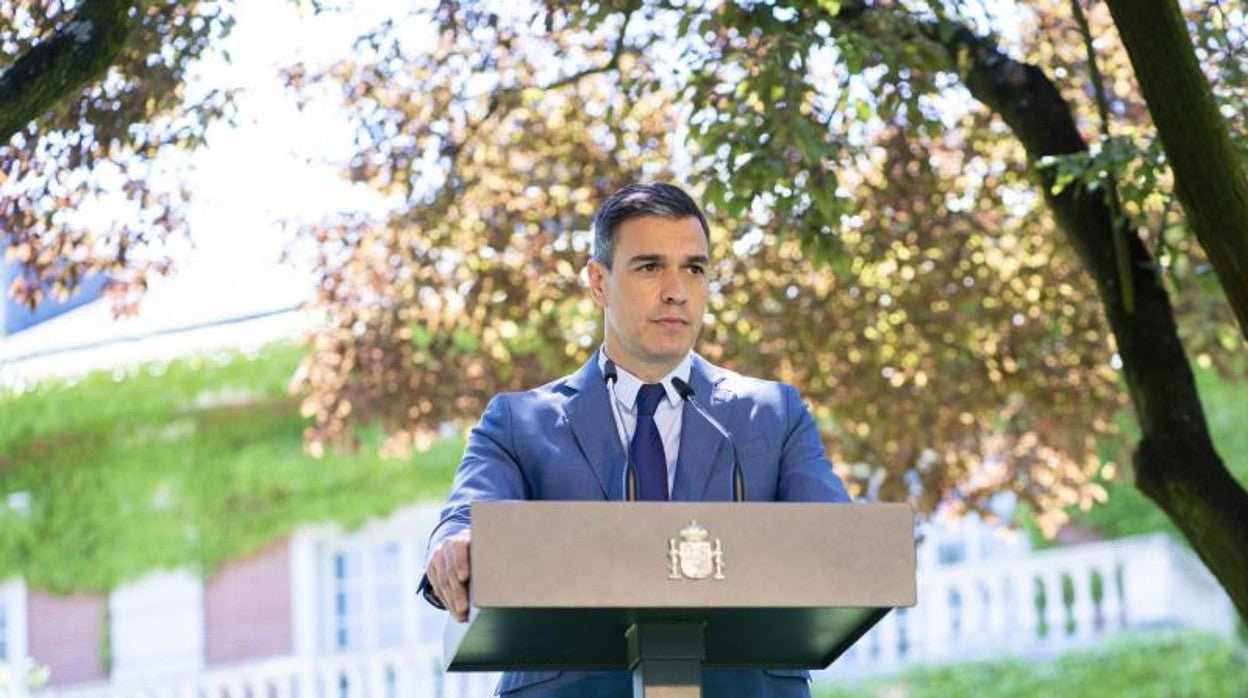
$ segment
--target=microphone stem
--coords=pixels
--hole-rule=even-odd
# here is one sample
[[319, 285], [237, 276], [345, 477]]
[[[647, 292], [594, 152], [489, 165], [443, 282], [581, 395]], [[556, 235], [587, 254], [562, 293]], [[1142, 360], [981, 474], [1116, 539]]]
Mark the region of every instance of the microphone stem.
[[692, 387], [682, 379], [673, 378], [672, 382], [684, 401], [692, 405], [696, 412], [708, 423], [727, 441], [732, 452], [733, 460], [732, 483], [733, 503], [745, 501], [744, 482], [744, 476], [735, 442], [732, 436], [723, 425], [718, 422], [696, 399]]
[[[632, 460], [629, 456], [629, 450], [627, 444], [621, 436], [621, 443], [625, 456], [625, 470], [624, 474], [625, 496], [625, 501], [636, 501], [638, 484], [636, 470]], [[608, 382], [608, 390], [617, 426], [617, 435], [624, 424], [622, 417], [619, 411], [619, 405], [615, 390], [615, 380], [611, 378]]]

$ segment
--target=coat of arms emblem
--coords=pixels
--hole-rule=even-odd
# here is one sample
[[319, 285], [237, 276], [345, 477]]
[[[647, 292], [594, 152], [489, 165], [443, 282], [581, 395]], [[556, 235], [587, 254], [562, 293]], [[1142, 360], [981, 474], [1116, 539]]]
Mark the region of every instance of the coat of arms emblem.
[[669, 539], [668, 557], [669, 561], [668, 579], [705, 579], [724, 580], [722, 542], [716, 538], [712, 544], [707, 530], [692, 520], [691, 523], [680, 531], [681, 541], [675, 538]]

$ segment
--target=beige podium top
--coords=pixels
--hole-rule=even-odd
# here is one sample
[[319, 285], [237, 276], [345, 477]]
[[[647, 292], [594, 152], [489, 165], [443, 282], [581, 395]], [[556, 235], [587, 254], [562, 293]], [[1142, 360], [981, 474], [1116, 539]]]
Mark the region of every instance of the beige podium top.
[[[784, 607], [792, 608], [902, 606], [915, 604], [915, 557], [912, 510], [905, 504], [613, 502], [507, 502], [480, 502], [472, 505], [472, 604], [484, 608], [605, 608]], [[711, 575], [702, 579], [671, 575], [673, 547], [679, 564], [682, 548], [695, 559], [685, 560], [686, 566], [707, 565], [697, 558], [720, 551], [720, 580]], [[693, 524], [702, 531], [691, 531], [692, 542], [681, 534]]]
[[893, 607], [914, 605], [916, 598], [913, 513], [905, 504], [495, 501], [474, 503], [472, 510], [470, 617], [468, 624], [449, 623], [445, 656], [450, 670], [487, 670], [533, 668], [628, 668], [625, 632], [636, 622], [660, 620], [696, 621], [705, 624], [706, 666], [759, 666], [816, 668], [825, 667]]

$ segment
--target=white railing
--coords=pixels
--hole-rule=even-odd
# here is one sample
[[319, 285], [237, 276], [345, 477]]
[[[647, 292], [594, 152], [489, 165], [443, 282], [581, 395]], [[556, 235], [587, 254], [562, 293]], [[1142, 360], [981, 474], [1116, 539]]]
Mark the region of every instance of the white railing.
[[411, 696], [438, 698], [478, 698], [491, 695], [496, 681], [496, 674], [444, 674], [441, 669], [441, 646], [432, 643], [419, 646], [309, 657], [284, 657], [191, 673], [41, 690], [31, 694], [38, 698], [397, 698]]
[[937, 566], [918, 570], [918, 605], [891, 613], [820, 677], [848, 678], [891, 673], [913, 663], [944, 663], [1003, 656], [1039, 658], [1094, 644], [1104, 637], [1134, 627], [1195, 627], [1227, 636], [1234, 634], [1235, 613], [1230, 600], [1194, 554], [1162, 533], [1122, 539], [1018, 554], [975, 563]]

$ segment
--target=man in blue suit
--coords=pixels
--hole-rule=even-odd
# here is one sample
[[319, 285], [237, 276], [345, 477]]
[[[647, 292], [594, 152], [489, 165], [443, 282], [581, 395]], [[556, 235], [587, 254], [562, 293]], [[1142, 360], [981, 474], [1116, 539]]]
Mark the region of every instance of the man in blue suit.
[[[587, 268], [591, 292], [604, 317], [604, 341], [600, 350], [576, 373], [530, 391], [496, 395], [471, 433], [442, 518], [432, 534], [422, 593], [461, 622], [468, 616], [469, 506], [475, 500], [624, 500], [626, 449], [637, 470], [639, 498], [696, 501], [732, 500], [732, 448], [709, 421], [687, 404], [673, 379], [685, 382], [714, 418], [734, 436], [749, 500], [848, 502], [844, 488], [831, 469], [813, 419], [792, 386], [745, 377], [710, 364], [691, 351], [700, 330], [708, 296], [709, 225], [695, 202], [682, 190], [669, 184], [653, 183], [626, 186], [606, 199], [594, 220], [594, 251]], [[499, 693], [510, 698], [563, 698], [632, 696], [629, 672], [507, 672], [499, 684]], [[705, 670], [702, 693], [708, 698], [809, 696], [808, 672], [789, 670]], [[605, 378], [613, 369], [618, 378], [610, 384]]]

